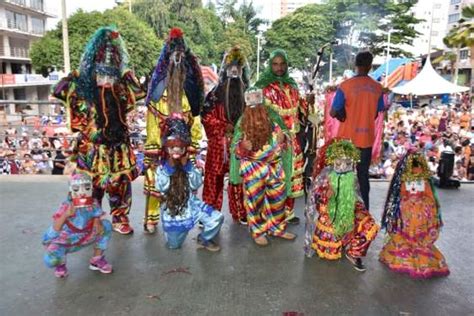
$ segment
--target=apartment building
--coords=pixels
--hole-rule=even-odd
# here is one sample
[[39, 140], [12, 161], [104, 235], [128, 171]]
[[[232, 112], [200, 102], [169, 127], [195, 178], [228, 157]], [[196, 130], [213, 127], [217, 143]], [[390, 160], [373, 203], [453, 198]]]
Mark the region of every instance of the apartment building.
[[[472, 75], [472, 66], [474, 63], [474, 49], [467, 47], [460, 50], [459, 55], [459, 61], [458, 65], [459, 71], [459, 76], [458, 83], [469, 85], [469, 82], [473, 83], [474, 79]], [[447, 12], [448, 16], [446, 34], [454, 27], [457, 25], [462, 16], [462, 9], [467, 6], [474, 5], [474, 0], [445, 0], [449, 2], [449, 7]]]
[[[46, 19], [56, 17], [48, 9], [46, 5], [46, 0], [0, 0], [0, 100], [47, 100], [49, 95], [50, 86], [58, 80], [58, 75], [53, 75], [46, 78], [40, 74], [36, 74], [32, 67], [29, 52], [32, 43], [42, 37], [46, 31]], [[22, 106], [11, 104], [7, 106], [0, 105], [0, 115], [12, 115], [21, 111], [32, 112], [32, 114], [45, 113], [45, 111], [36, 105]]]

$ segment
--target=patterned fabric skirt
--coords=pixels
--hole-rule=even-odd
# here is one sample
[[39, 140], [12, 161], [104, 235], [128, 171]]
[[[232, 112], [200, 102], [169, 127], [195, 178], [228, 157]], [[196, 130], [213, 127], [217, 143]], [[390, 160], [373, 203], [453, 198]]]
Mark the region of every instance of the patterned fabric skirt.
[[354, 226], [353, 230], [347, 233], [339, 239], [335, 234], [333, 226], [325, 205], [320, 206], [319, 215], [313, 239], [312, 247], [316, 252], [320, 258], [331, 260], [336, 260], [341, 258], [343, 249], [351, 256], [357, 258], [365, 256], [372, 240], [374, 240], [379, 229], [373, 218], [367, 210], [366, 211], [361, 203], [356, 204]]
[[420, 198], [407, 196], [403, 198], [400, 205], [401, 211], [401, 215], [404, 225], [401, 231], [389, 235], [388, 239], [381, 252], [379, 257], [380, 261], [388, 266], [391, 270], [402, 273], [406, 273], [413, 278], [428, 278], [436, 276], [445, 276], [449, 274], [449, 270], [444, 257], [434, 244], [439, 235], [439, 220], [434, 199], [426, 196]]

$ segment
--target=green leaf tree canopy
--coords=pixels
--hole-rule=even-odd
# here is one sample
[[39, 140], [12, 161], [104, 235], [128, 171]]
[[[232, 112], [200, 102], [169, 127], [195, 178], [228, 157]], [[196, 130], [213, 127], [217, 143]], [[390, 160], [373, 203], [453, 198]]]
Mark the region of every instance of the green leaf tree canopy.
[[[116, 25], [127, 46], [127, 49], [130, 56], [130, 65], [138, 76], [147, 75], [153, 67], [156, 61], [156, 57], [159, 53], [162, 43], [156, 36], [151, 28], [127, 11], [121, 8], [116, 8], [111, 10], [107, 10], [103, 13], [95, 11], [89, 13], [79, 10], [68, 18], [69, 39], [71, 66], [74, 70], [78, 68], [81, 56], [87, 42], [91, 36], [99, 27], [111, 25]], [[63, 69], [62, 26], [59, 22], [56, 28], [47, 32], [43, 38], [33, 44], [30, 53], [32, 63], [36, 70], [40, 71], [48, 67], [55, 66]]]

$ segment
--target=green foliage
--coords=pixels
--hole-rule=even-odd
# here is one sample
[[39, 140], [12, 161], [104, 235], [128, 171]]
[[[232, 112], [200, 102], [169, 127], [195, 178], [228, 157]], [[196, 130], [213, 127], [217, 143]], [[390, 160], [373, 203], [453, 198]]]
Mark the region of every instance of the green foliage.
[[194, 53], [198, 55], [202, 64], [213, 64], [220, 65], [223, 53], [235, 44], [239, 44], [251, 62], [255, 55], [256, 43], [255, 35], [258, 28], [264, 21], [256, 17], [256, 12], [251, 1], [244, 1], [238, 8], [236, 0], [219, 0], [216, 5], [209, 1], [204, 8], [201, 1], [165, 0], [136, 0], [133, 5], [133, 12], [139, 18], [147, 22], [156, 32], [159, 38], [166, 39], [169, 31], [172, 27], [180, 27], [184, 32], [187, 43]]
[[452, 28], [445, 38], [443, 40], [446, 46], [451, 47], [449, 48], [457, 47], [461, 48], [466, 47], [470, 47], [474, 46], [474, 22], [468, 20], [474, 18], [474, 5], [463, 8], [462, 13], [462, 17], [456, 26]]
[[[87, 42], [91, 36], [99, 27], [111, 25], [116, 25], [125, 41], [130, 58], [130, 65], [134, 70], [138, 76], [147, 75], [153, 67], [156, 58], [162, 45], [149, 27], [127, 11], [121, 8], [111, 10], [108, 10], [102, 13], [96, 11], [89, 13], [79, 10], [68, 19], [69, 39], [71, 67], [73, 69], [78, 68], [81, 56]], [[62, 42], [62, 26], [60, 22], [55, 29], [48, 31], [44, 37], [32, 45], [30, 55], [35, 69], [40, 70], [50, 66], [55, 66], [62, 68], [64, 63], [63, 59]]]
[[265, 34], [266, 43], [265, 50], [267, 55], [273, 50], [277, 48], [282, 48], [287, 51], [289, 58], [289, 66], [297, 68], [304, 69], [307, 64], [306, 58], [314, 61], [317, 49], [323, 44], [334, 39], [335, 30], [332, 25], [330, 14], [326, 5], [313, 4], [305, 6], [288, 15], [281, 19], [275, 21], [272, 26]]

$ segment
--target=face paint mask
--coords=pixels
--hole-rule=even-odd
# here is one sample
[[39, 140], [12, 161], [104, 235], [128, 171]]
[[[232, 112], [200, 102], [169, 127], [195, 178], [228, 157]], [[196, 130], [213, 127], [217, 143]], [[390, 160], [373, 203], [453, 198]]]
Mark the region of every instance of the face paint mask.
[[234, 79], [238, 79], [242, 77], [242, 69], [240, 66], [236, 65], [229, 65], [231, 66], [227, 67], [226, 72], [227, 78]]
[[173, 63], [173, 64], [177, 66], [177, 65], [181, 64], [182, 59], [184, 55], [184, 53], [182, 51], [178, 50], [179, 51], [175, 51], [171, 54], [170, 58]]
[[351, 159], [344, 157], [340, 158], [339, 158], [334, 161], [334, 171], [338, 173], [345, 173], [353, 170], [353, 162]]
[[174, 159], [178, 159], [182, 157], [184, 154], [186, 150], [186, 148], [182, 147], [167, 147], [167, 151], [170, 157]]
[[83, 175], [74, 175], [70, 181], [70, 191], [72, 199], [73, 206], [77, 208], [84, 208], [91, 207], [93, 203], [92, 192], [92, 183], [91, 179], [87, 176]]

